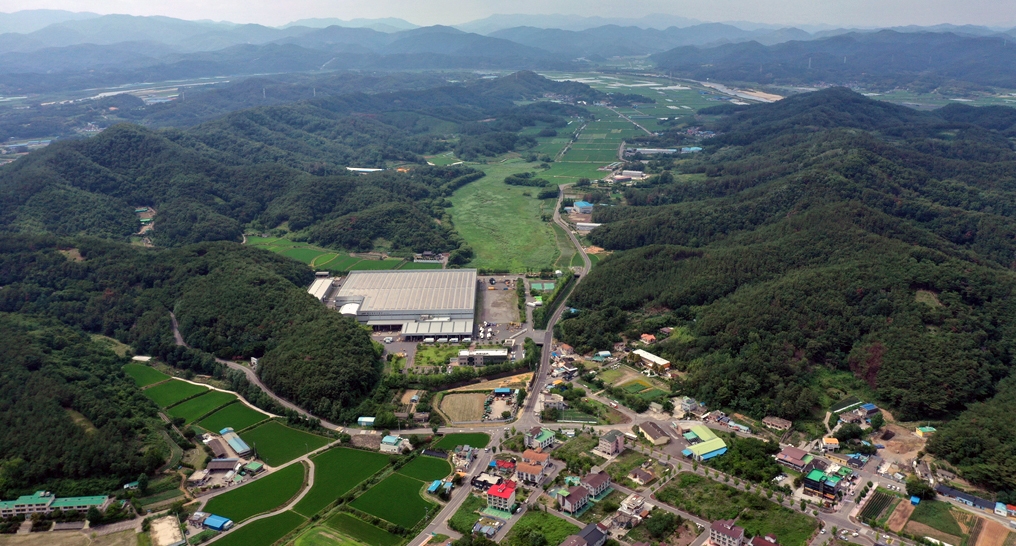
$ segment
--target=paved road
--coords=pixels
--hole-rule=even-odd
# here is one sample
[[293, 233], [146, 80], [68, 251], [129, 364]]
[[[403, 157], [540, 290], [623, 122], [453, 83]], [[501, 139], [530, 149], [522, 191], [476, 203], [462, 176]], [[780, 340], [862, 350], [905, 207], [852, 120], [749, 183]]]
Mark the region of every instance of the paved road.
[[653, 136], [653, 133], [644, 127], [627, 116], [619, 112], [613, 107], [608, 106], [606, 107], [612, 111], [620, 117], [631, 123], [648, 134]]

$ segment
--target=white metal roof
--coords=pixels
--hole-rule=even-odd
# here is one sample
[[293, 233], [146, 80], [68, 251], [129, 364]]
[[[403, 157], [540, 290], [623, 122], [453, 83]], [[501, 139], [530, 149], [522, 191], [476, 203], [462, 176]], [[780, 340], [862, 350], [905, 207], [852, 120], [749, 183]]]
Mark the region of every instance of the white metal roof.
[[638, 350], [633, 351], [636, 355], [657, 365], [663, 365], [670, 364], [670, 361], [641, 349], [636, 349]]
[[402, 329], [402, 334], [411, 336], [432, 335], [471, 335], [473, 331], [473, 320], [454, 320], [452, 321], [407, 322]]
[[319, 277], [321, 278], [316, 278], [308, 290], [308, 293], [320, 300], [324, 297], [331, 285], [332, 279], [328, 277]]
[[474, 309], [477, 273], [475, 269], [448, 270], [366, 271], [351, 271], [336, 295], [337, 299], [350, 298], [363, 298], [359, 313], [392, 311], [428, 313], [436, 314], [442, 311], [470, 311]]

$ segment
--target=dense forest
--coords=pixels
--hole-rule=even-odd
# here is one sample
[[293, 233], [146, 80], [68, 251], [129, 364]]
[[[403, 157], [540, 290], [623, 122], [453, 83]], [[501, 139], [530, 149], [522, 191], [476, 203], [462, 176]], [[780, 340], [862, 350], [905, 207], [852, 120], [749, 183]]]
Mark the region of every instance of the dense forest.
[[[34, 236], [0, 235], [0, 312], [60, 321], [72, 329], [112, 337], [130, 345], [140, 354], [154, 355], [177, 367], [222, 377], [223, 371], [207, 353], [229, 358], [260, 357], [259, 371], [265, 384], [278, 394], [302, 406], [322, 409], [321, 416], [339, 421], [355, 420], [356, 410], [380, 379], [380, 352], [370, 340], [368, 333], [353, 321], [315, 304], [304, 288], [313, 275], [304, 265], [270, 252], [230, 243], [204, 243], [168, 249], [149, 249], [87, 238], [61, 239]], [[176, 313], [184, 339], [195, 351], [175, 345], [169, 312]], [[83, 364], [75, 362], [60, 369], [73, 376], [75, 367]]]
[[[687, 333], [661, 342], [654, 349], [688, 373], [681, 387], [712, 406], [730, 407], [760, 417], [769, 414], [795, 419], [817, 418], [829, 401], [822, 379], [832, 372], [853, 374], [899, 419], [946, 419], [996, 395], [998, 382], [1012, 373], [1016, 316], [1014, 258], [1016, 254], [1016, 157], [1006, 136], [1013, 115], [1007, 111], [992, 115], [959, 105], [928, 114], [875, 101], [840, 88], [798, 96], [773, 104], [731, 110], [711, 127], [721, 134], [707, 143], [705, 153], [624, 192], [625, 207], [598, 207], [593, 220], [606, 224], [590, 233], [592, 243], [619, 252], [601, 262], [574, 292], [569, 304], [579, 310], [557, 326], [561, 338], [583, 350], [604, 349], [619, 338], [674, 325]], [[956, 465], [980, 482], [974, 468], [982, 458], [955, 454]], [[937, 444], [946, 452], [952, 424]], [[1016, 439], [1010, 439], [997, 449], [1016, 448]], [[989, 401], [979, 412], [999, 406]]]
[[[577, 84], [553, 82], [528, 72], [507, 77], [436, 88], [427, 91], [407, 90], [376, 94], [356, 93], [235, 112], [187, 130], [152, 130], [126, 124], [113, 126], [92, 139], [58, 142], [0, 170], [0, 226], [7, 231], [71, 236], [81, 234], [124, 240], [139, 228], [133, 209], [138, 206], [154, 207], [158, 212], [152, 239], [157, 246], [170, 246], [217, 240], [239, 241], [244, 225], [266, 230], [284, 225], [306, 240], [335, 247], [370, 251], [382, 237], [391, 249], [453, 251], [462, 245], [443, 219], [446, 196], [479, 174], [465, 167], [428, 167], [422, 155], [446, 150], [457, 137], [459, 154], [470, 157], [495, 155], [535, 144], [532, 138], [518, 136], [517, 131], [537, 123], [565, 126], [565, 117], [584, 114], [584, 110], [561, 104], [532, 104], [516, 108], [514, 100], [571, 93], [607, 97]], [[384, 172], [364, 176], [351, 173], [345, 167], [384, 167], [393, 163], [409, 165], [408, 172]]]

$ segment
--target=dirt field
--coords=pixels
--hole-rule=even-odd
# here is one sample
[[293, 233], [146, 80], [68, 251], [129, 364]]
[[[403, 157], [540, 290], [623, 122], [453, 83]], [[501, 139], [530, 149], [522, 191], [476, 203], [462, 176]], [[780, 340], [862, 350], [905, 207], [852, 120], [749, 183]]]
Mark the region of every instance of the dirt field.
[[961, 538], [941, 532], [929, 526], [919, 523], [911, 521], [905, 526], [905, 530], [909, 533], [920, 536], [927, 536], [943, 542], [953, 546], [959, 546], [962, 540]]
[[992, 520], [984, 520], [981, 531], [978, 536], [974, 546], [1003, 546], [1011, 533], [1002, 525]]
[[421, 391], [413, 389], [408, 389], [404, 394], [401, 399], [401, 403], [407, 405], [411, 403], [412, 397], [420, 393]]
[[526, 373], [494, 380], [482, 382], [450, 390], [448, 392], [474, 391], [479, 390], [492, 390], [496, 388], [525, 388], [532, 379], [532, 373]]
[[887, 525], [892, 532], [897, 533], [903, 529], [915, 509], [915, 506], [908, 502], [900, 502], [897, 506], [892, 514], [887, 521]]
[[[482, 320], [496, 324], [505, 326], [510, 322], [519, 322], [518, 297], [514, 288], [504, 290], [505, 285], [502, 283], [498, 283], [495, 290], [487, 290], [485, 282], [483, 293], [483, 307]], [[503, 326], [498, 329], [505, 331]]]
[[926, 441], [914, 434], [913, 430], [904, 428], [896, 425], [889, 425], [888, 428], [896, 435], [890, 440], [882, 441], [886, 447], [881, 453], [883, 458], [898, 462], [906, 462], [916, 457], [917, 452], [924, 449]]
[[128, 531], [101, 536], [92, 539], [82, 532], [65, 532], [55, 532], [35, 533], [28, 535], [0, 535], [0, 546], [135, 546], [137, 542], [137, 536], [134, 531]]
[[440, 407], [441, 411], [446, 415], [454, 422], [477, 421], [482, 419], [484, 411], [484, 405], [487, 395], [482, 393], [463, 393], [461, 394], [448, 394], [443, 397]]
[[379, 450], [382, 437], [380, 434], [353, 434], [351, 437], [351, 442], [354, 446], [364, 448], [375, 450]]

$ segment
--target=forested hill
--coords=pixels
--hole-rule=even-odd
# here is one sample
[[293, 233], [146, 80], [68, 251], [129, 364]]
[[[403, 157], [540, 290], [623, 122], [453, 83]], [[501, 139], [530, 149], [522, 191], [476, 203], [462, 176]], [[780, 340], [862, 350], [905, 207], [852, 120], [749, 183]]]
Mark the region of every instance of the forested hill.
[[[676, 162], [663, 174], [624, 192], [626, 206], [596, 207], [593, 221], [606, 223], [589, 236], [594, 244], [619, 252], [599, 264], [576, 290], [569, 303], [581, 311], [558, 326], [562, 339], [584, 350], [607, 348], [623, 332], [630, 338], [665, 325], [680, 327], [689, 335], [675, 336], [654, 349], [688, 373], [683, 388], [713, 407], [728, 407], [760, 417], [771, 414], [793, 419], [820, 419], [844, 379], [830, 380], [836, 372], [856, 377], [855, 392], [888, 407], [899, 420], [950, 419], [977, 401], [992, 399], [999, 381], [1012, 374], [1016, 318], [1016, 221], [1016, 155], [992, 119], [963, 106], [936, 113], [917, 113], [836, 88], [741, 110], [719, 119], [714, 128], [724, 132], [709, 142], [702, 157]], [[1006, 487], [1016, 489], [1012, 457], [984, 461]], [[944, 456], [970, 469], [972, 452], [942, 451]], [[978, 435], [976, 427], [944, 427], [943, 442], [953, 434]]]
[[[123, 240], [138, 229], [135, 206], [150, 206], [158, 211], [153, 238], [156, 245], [167, 246], [214, 240], [239, 240], [244, 225], [272, 228], [287, 222], [292, 230], [308, 229], [307, 239], [326, 245], [367, 250], [381, 237], [398, 249], [449, 251], [460, 247], [457, 237], [439, 222], [444, 197], [479, 174], [466, 168], [427, 167], [421, 155], [455, 148], [460, 158], [499, 154], [533, 145], [534, 140], [516, 135], [525, 126], [543, 122], [563, 127], [566, 116], [583, 115], [584, 110], [547, 101], [516, 108], [514, 100], [539, 98], [548, 93], [602, 100], [614, 99], [580, 84], [552, 82], [529, 72], [506, 77], [463, 85], [447, 85], [425, 91], [408, 90], [376, 94], [359, 93], [236, 112], [187, 130], [154, 131], [131, 125], [115, 126], [90, 139], [59, 142], [0, 169], [0, 230], [65, 235], [87, 234]], [[368, 176], [351, 175], [345, 167], [382, 167], [400, 163], [411, 164], [410, 173], [385, 172]]]
[[971, 36], [948, 33], [920, 32], [913, 33], [885, 30], [874, 33], [851, 33], [818, 40], [788, 42], [767, 46], [754, 42], [725, 45], [713, 48], [682, 47], [651, 56], [660, 70], [698, 79], [787, 84], [841, 83], [858, 82], [881, 89], [904, 87], [925, 91], [962, 82], [983, 86], [1009, 86], [1016, 75], [1016, 47], [1011, 36]]
[[[152, 450], [141, 450], [156, 409], [120, 369], [128, 360], [89, 338], [89, 334], [110, 336], [130, 345], [139, 354], [150, 354], [178, 368], [219, 376], [224, 371], [207, 353], [224, 358], [261, 357], [259, 371], [265, 384], [275, 392], [336, 422], [349, 422], [380, 378], [380, 354], [362, 326], [316, 304], [305, 288], [313, 275], [304, 265], [269, 252], [230, 243], [206, 243], [171, 249], [150, 249], [86, 238], [72, 239], [0, 234], [0, 349], [0, 403], [6, 408], [0, 421], [0, 460], [4, 460], [0, 492], [7, 498], [13, 493], [45, 488], [64, 495], [107, 491], [163, 464], [167, 456], [161, 436], [152, 437]], [[176, 312], [185, 340], [202, 354], [175, 345], [169, 312]]]

